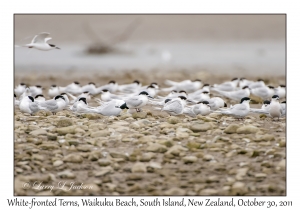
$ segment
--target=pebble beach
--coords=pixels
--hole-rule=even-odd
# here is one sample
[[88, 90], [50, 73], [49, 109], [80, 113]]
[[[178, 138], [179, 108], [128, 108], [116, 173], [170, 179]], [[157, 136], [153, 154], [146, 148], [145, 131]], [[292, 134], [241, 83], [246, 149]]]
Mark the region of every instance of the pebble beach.
[[[68, 110], [63, 110], [54, 115], [50, 112], [41, 110], [32, 116], [20, 112], [19, 108], [15, 106], [14, 117], [14, 190], [14, 195], [119, 195], [142, 196], [146, 195], [169, 196], [175, 195], [192, 196], [204, 195], [233, 196], [239, 195], [250, 196], [274, 195], [278, 196], [286, 195], [286, 122], [284, 117], [277, 121], [265, 115], [250, 114], [240, 121], [228, 116], [217, 113], [212, 113], [207, 116], [198, 116], [194, 118], [183, 115], [171, 116], [164, 112], [153, 110], [150, 104], [139, 113], [128, 114], [125, 109], [118, 117], [113, 116], [109, 117], [98, 114], [85, 114], [77, 115]], [[35, 84], [38, 80], [46, 89], [52, 84], [66, 85], [79, 79], [82, 85], [94, 80], [97, 85], [104, 84], [113, 77], [97, 73], [86, 75], [76, 72], [67, 76], [61, 76], [57, 74], [15, 74], [15, 85], [22, 81], [28, 84]], [[117, 74], [113, 78], [120, 84], [131, 82], [135, 78], [139, 78], [144, 85], [155, 81], [163, 86], [163, 82], [166, 78], [163, 71], [154, 71], [149, 75], [145, 75], [143, 71], [132, 70]], [[185, 71], [175, 71], [167, 78], [179, 81], [190, 78], [199, 78], [211, 84], [218, 83], [232, 78], [225, 75], [220, 76], [206, 71]], [[285, 83], [285, 77], [275, 76], [262, 79], [268, 79], [267, 84], [277, 85]], [[88, 105], [94, 106], [98, 105], [95, 99], [100, 96], [94, 96]], [[253, 108], [258, 108], [262, 105], [257, 102], [249, 104]], [[233, 102], [227, 101], [229, 105]], [[23, 185], [29, 183], [27, 187]]]

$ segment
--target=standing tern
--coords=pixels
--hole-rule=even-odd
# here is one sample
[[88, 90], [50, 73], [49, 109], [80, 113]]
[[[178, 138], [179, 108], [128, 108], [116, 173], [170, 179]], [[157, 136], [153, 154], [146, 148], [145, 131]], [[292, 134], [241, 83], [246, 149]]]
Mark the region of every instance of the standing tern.
[[279, 102], [279, 96], [277, 95], [273, 95], [272, 98], [271, 102], [269, 106], [269, 114], [274, 120], [274, 118], [278, 118], [279, 121], [279, 118], [282, 114], [283, 113], [281, 107], [280, 103]]
[[125, 99], [125, 102], [128, 108], [131, 109], [136, 109], [137, 112], [140, 112], [140, 108], [144, 106], [148, 103], [148, 98], [152, 98], [146, 91], [142, 91], [138, 96], [133, 96]]

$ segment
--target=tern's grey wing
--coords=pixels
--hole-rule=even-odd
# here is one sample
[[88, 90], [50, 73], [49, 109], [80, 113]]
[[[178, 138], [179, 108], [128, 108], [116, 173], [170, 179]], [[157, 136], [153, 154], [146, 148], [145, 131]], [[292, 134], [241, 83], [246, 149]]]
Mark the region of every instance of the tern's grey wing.
[[[44, 43], [46, 38], [51, 34], [47, 32], [43, 32], [37, 35], [33, 38], [32, 43]], [[46, 39], [49, 40], [49, 39], [50, 38]]]
[[123, 99], [119, 96], [111, 94], [111, 98], [113, 99], [117, 99], [121, 100]]
[[41, 103], [41, 106], [46, 108], [50, 111], [58, 109], [58, 106], [56, 101], [54, 100], [50, 100], [48, 101], [43, 102], [45, 103]]
[[37, 103], [33, 102], [29, 104], [29, 108], [32, 112], [33, 113], [37, 112], [38, 110], [39, 112], [39, 107]]
[[195, 105], [193, 108], [193, 112], [197, 115], [201, 113], [200, 106], [199, 104]]
[[193, 112], [192, 107], [185, 107], [183, 111], [183, 114], [193, 117], [194, 117], [197, 115]]
[[281, 110], [280, 108], [281, 112], [281, 115], [284, 116], [286, 115], [286, 106], [281, 104]]
[[110, 104], [110, 105], [103, 107], [104, 108], [100, 111], [98, 112], [101, 114], [105, 116], [118, 116], [121, 112], [122, 111], [120, 108], [116, 108], [116, 107], [112, 105], [114, 104]]
[[241, 104], [237, 104], [230, 108], [232, 110], [236, 110], [243, 111], [247, 109], [247, 107], [245, 105]]
[[165, 105], [163, 109], [163, 110], [168, 111], [179, 113], [183, 111], [183, 106], [181, 104], [179, 100], [173, 100], [175, 101], [170, 101], [166, 104]]
[[140, 106], [143, 102], [143, 100], [142, 100], [137, 97], [131, 97], [133, 98], [128, 98], [130, 99], [126, 100], [127, 107], [129, 104], [129, 106], [136, 107]]
[[105, 103], [104, 103], [100, 106], [97, 107], [97, 111], [100, 113], [105, 110], [109, 109], [114, 106], [115, 106], [115, 101], [110, 101]]
[[224, 83], [217, 85], [217, 88], [231, 88], [232, 86], [232, 84], [230, 83], [224, 82], [226, 83]]
[[258, 96], [262, 98], [267, 98], [269, 94], [268, 95], [268, 90], [265, 88], [255, 88], [257, 89], [253, 89], [252, 92], [253, 94]]
[[265, 114], [269, 114], [269, 112], [267, 110], [263, 109], [255, 109], [251, 108], [250, 111], [251, 112]]

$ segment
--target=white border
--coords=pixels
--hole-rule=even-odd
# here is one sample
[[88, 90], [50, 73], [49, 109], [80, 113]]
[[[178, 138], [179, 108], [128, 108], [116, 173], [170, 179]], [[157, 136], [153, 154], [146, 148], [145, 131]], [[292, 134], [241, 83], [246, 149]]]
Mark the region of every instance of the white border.
[[[2, 101], [1, 106], [1, 137], [1, 178], [0, 197], [1, 195], [0, 207], [7, 206], [7, 198], [13, 198], [13, 117], [13, 101], [12, 97], [13, 79], [13, 14], [16, 13], [114, 13], [217, 13], [287, 13], [287, 66], [288, 100], [287, 129], [287, 157], [288, 161], [287, 166], [288, 170], [287, 175], [287, 197], [259, 197], [258, 200], [293, 200], [293, 209], [300, 209], [299, 192], [300, 187], [299, 182], [299, 142], [297, 130], [299, 126], [297, 119], [299, 112], [296, 108], [299, 95], [299, 88], [297, 88], [300, 68], [299, 67], [299, 26], [300, 16], [297, 1], [239, 1], [178, 1], [171, 0], [167, 1], [133, 1], [81, 1], [81, 2], [54, 0], [48, 2], [34, 1], [22, 1], [17, 1], [6, 2], [1, 4], [1, 37], [0, 41], [1, 51], [1, 97]], [[219, 209], [219, 207], [211, 207], [208, 209]], [[74, 199], [80, 200], [76, 196], [69, 199]], [[175, 207], [169, 207], [165, 209], [172, 209]], [[205, 197], [197, 197], [202, 200]]]

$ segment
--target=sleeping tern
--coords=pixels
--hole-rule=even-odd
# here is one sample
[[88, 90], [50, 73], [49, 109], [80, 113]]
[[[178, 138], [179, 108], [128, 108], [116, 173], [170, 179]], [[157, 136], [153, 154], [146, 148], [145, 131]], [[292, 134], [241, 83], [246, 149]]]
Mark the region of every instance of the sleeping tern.
[[245, 97], [243, 99], [242, 97], [240, 104], [237, 104], [227, 109], [224, 109], [220, 111], [215, 111], [216, 113], [220, 113], [233, 116], [234, 117], [240, 119], [240, 118], [244, 118], [249, 113], [250, 109], [249, 103], [251, 98]]

